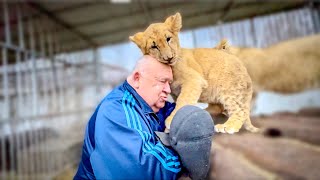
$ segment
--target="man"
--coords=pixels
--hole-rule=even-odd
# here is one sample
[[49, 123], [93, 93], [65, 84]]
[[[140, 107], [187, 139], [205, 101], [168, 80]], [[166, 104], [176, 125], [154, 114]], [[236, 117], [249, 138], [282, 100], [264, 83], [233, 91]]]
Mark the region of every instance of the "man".
[[105, 97], [96, 109], [87, 126], [83, 148], [82, 157], [79, 167], [74, 179], [176, 179], [179, 175], [182, 165], [180, 159], [181, 158], [183, 164], [189, 171], [194, 179], [203, 179], [207, 175], [209, 168], [209, 159], [213, 129], [212, 119], [208, 113], [194, 106], [187, 106], [178, 111], [172, 122], [170, 135], [163, 133], [164, 129], [164, 121], [170, 114], [173, 110], [175, 105], [166, 101], [170, 92], [170, 84], [173, 79], [172, 70], [170, 66], [161, 63], [152, 57], [145, 55], [138, 62], [134, 70], [123, 84], [117, 87]]
[[171, 112], [174, 108], [174, 105], [166, 101], [170, 92], [170, 84], [173, 79], [171, 67], [159, 62], [150, 56], [144, 56], [138, 62], [134, 70], [124, 83], [115, 89], [103, 99], [88, 123], [83, 148], [82, 160], [81, 160], [78, 171], [74, 178], [77, 179], [175, 179], [181, 169], [181, 165], [177, 154], [172, 150], [164, 146], [161, 142], [157, 140], [154, 131], [164, 131], [164, 120]]

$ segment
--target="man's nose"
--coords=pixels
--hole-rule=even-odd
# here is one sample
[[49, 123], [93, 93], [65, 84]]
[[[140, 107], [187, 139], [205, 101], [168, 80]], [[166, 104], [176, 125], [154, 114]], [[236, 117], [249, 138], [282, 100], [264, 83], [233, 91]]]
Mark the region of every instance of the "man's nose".
[[167, 82], [165, 83], [164, 92], [166, 92], [168, 94], [172, 93], [171, 92], [171, 90], [169, 82]]

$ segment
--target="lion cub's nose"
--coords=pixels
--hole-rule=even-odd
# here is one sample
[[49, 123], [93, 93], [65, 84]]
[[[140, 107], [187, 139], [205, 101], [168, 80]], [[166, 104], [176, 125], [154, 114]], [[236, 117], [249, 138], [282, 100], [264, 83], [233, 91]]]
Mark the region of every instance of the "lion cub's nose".
[[168, 61], [170, 62], [173, 58], [174, 57], [169, 57], [165, 60]]

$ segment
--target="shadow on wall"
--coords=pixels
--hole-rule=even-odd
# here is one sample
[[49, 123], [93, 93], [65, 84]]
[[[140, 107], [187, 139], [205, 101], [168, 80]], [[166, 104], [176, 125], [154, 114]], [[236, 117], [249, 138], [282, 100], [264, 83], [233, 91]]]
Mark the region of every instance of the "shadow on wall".
[[[9, 171], [13, 171], [11, 170], [17, 171], [18, 167], [17, 156], [18, 158], [18, 152], [26, 149], [33, 145], [35, 145], [53, 137], [57, 137], [58, 135], [56, 132], [51, 129], [47, 128], [38, 128], [40, 129], [32, 130], [25, 130], [25, 131], [13, 134], [5, 135], [0, 138], [0, 173], [4, 170]], [[26, 157], [29, 154], [25, 154]]]

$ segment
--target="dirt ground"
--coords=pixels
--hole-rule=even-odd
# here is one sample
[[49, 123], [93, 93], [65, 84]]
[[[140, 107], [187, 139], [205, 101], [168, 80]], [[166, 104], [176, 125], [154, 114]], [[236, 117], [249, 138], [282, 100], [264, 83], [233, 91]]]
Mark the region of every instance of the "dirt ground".
[[212, 161], [211, 165], [212, 169], [211, 175], [211, 179], [318, 179], [320, 175], [319, 169], [320, 165], [320, 109], [306, 109], [295, 114], [293, 113], [282, 113], [269, 116], [252, 118], [252, 123], [261, 128], [261, 132], [257, 134], [248, 133], [244, 130], [234, 135], [220, 134], [216, 134], [213, 140], [212, 153]]

